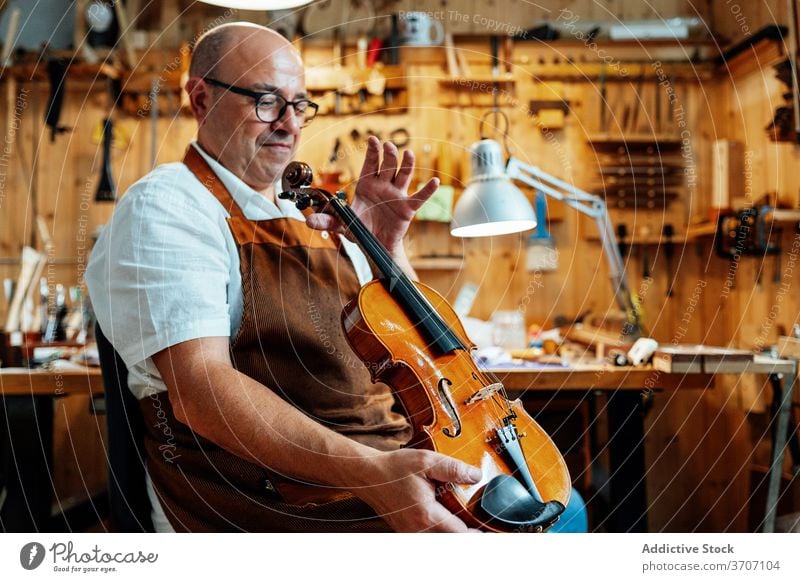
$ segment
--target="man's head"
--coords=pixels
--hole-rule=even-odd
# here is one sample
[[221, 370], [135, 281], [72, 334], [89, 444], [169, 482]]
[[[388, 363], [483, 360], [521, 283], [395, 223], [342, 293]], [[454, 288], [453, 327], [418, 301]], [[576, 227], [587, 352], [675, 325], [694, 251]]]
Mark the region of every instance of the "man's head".
[[264, 27], [246, 23], [231, 23], [214, 28], [199, 39], [193, 53], [186, 90], [189, 94], [194, 115], [199, 125], [198, 140], [201, 146], [227, 168], [256, 190], [263, 191], [271, 185], [297, 150], [303, 120], [290, 105], [280, 118], [271, 122], [261, 121], [256, 114], [256, 99], [233, 92], [213, 83], [208, 83], [208, 79], [255, 92], [273, 92], [289, 102], [306, 97], [302, 61], [293, 46], [277, 33]]

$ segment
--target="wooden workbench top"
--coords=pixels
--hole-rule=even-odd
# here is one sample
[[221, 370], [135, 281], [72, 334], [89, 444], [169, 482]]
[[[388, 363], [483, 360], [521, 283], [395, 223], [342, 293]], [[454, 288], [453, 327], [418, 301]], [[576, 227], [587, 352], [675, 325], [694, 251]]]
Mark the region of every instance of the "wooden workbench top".
[[41, 396], [60, 396], [75, 393], [102, 395], [103, 391], [103, 386], [100, 368], [96, 367], [88, 367], [79, 369], [59, 370], [16, 368], [0, 368], [0, 396], [24, 396], [28, 395]]
[[[594, 363], [578, 363], [568, 366], [543, 365], [531, 367], [495, 368], [490, 369], [503, 383], [511, 395], [516, 395], [527, 390], [634, 390], [651, 389], [655, 390], [702, 389], [713, 387], [714, 374], [672, 373], [658, 371], [651, 367], [615, 367]], [[103, 387], [100, 369], [96, 367], [58, 370], [17, 368], [0, 368], [0, 396], [48, 395], [55, 396], [79, 393], [103, 394]], [[720, 374], [731, 373], [754, 373], [759, 374], [782, 373], [794, 373], [795, 362], [788, 360], [778, 360], [756, 355], [754, 361], [735, 366], [727, 365], [715, 371]]]

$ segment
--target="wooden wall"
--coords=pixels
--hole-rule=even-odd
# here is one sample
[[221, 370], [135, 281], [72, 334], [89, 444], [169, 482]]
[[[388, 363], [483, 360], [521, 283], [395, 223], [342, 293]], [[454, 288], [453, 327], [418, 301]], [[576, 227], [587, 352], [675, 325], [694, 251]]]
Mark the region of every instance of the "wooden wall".
[[[69, 81], [62, 121], [74, 129], [51, 142], [42, 122], [48, 89], [42, 83], [4, 83], [1, 116], [5, 136], [12, 136], [0, 198], [0, 277], [16, 276], [20, 247], [31, 242], [33, 208], [46, 218], [55, 244], [52, 269], [47, 272], [50, 283], [77, 283], [89, 251], [88, 236], [109, 217], [112, 207], [93, 202], [100, 161], [97, 129], [106, 112], [105, 82], [84, 79]], [[657, 396], [648, 418], [650, 526], [653, 531], [742, 531], [747, 528], [751, 458], [759, 420], [765, 400], [762, 379], [725, 379], [706, 392]], [[472, 315], [487, 320], [496, 309], [523, 309], [528, 323], [550, 324], [556, 315], [573, 316], [590, 309], [601, 317], [613, 306], [607, 270], [592, 223], [554, 202], [550, 207], [551, 227], [560, 256], [556, 272], [526, 272], [526, 236], [513, 236], [482, 240], [452, 240], [444, 225], [417, 223], [408, 242], [414, 252], [464, 256], [457, 268], [419, 270], [422, 278], [453, 299], [465, 282], [480, 286]], [[734, 290], [724, 290], [729, 264], [713, 256], [710, 237], [684, 242], [679, 236], [674, 260], [675, 294], [667, 298], [668, 277], [664, 245], [632, 246], [625, 258], [630, 285], [641, 297], [647, 328], [661, 342], [693, 342], [750, 347], [774, 342], [779, 326], [788, 327], [798, 319], [800, 302], [795, 275], [783, 274], [788, 290], [772, 281], [772, 259], [767, 259], [760, 287], [754, 283], [758, 260], [746, 259], [739, 263]], [[769, 142], [764, 131], [782, 90], [766, 62], [739, 72], [698, 70], [695, 76], [672, 82], [685, 113], [688, 131], [686, 157], [698, 177], [695, 186], [684, 189], [679, 200], [663, 211], [613, 212], [614, 222], [625, 221], [634, 233], [646, 226], [656, 235], [667, 221], [680, 233], [707, 214], [710, 199], [711, 147], [714, 139], [740, 139], [749, 153], [746, 169], [753, 198], [771, 190], [798, 201], [798, 147]], [[599, 172], [599, 162], [587, 139], [600, 131], [601, 88], [597, 75], [557, 81], [534, 74], [537, 64], [591, 61], [594, 54], [579, 42], [562, 42], [547, 46], [535, 42], [516, 44], [513, 55], [513, 86], [504, 89], [500, 103], [511, 120], [509, 138], [516, 156], [582, 188], [589, 188]], [[408, 109], [391, 115], [325, 116], [306, 129], [298, 158], [322, 168], [337, 136], [342, 138], [351, 171], [358, 172], [363, 146], [349, 140], [351, 130], [388, 132], [399, 127], [407, 128], [421, 164], [420, 179], [436, 170], [435, 152], [450, 146], [458, 163], [452, 183], [460, 187], [469, 176], [467, 148], [478, 136], [478, 119], [493, 102], [486, 91], [466, 91], [441, 82], [446, 76], [444, 52], [438, 49], [404, 49], [402, 55], [408, 82]], [[122, 191], [151, 168], [150, 120], [117, 115], [118, 137], [113, 156], [114, 174]], [[177, 161], [197, 128], [190, 117], [161, 117], [157, 127], [157, 162]], [[582, 20], [653, 17], [647, 3], [615, 1], [566, 1], [558, 5], [574, 11]], [[720, 4], [677, 1], [658, 3], [659, 15], [692, 15], [698, 6], [726, 38], [735, 38], [743, 20]], [[530, 98], [543, 98], [543, 90], [571, 103], [562, 130], [542, 130], [526, 110]], [[459, 10], [521, 21], [538, 9], [528, 2], [476, 2], [459, 3]], [[608, 100], [614, 105], [658, 89], [654, 80], [629, 77], [608, 82]], [[488, 38], [459, 42], [477, 77], [485, 77], [490, 67]], [[664, 58], [666, 48], [647, 45], [610, 51], [619, 63], [649, 63]], [[747, 15], [755, 29], [781, 16], [782, 2], [747, 3]], [[303, 48], [308, 67], [324, 66], [330, 60], [331, 45], [310, 40]], [[431, 9], [428, 3], [408, 0], [399, 9]], [[642, 258], [653, 262], [652, 278], [643, 279]], [[782, 243], [790, 249], [793, 235], [788, 225]], [[675, 125], [662, 132], [680, 137], [682, 129]], [[166, 51], [159, 62], [169, 63], [176, 53]], [[653, 115], [652, 106], [645, 103], [642, 112]], [[764, 462], [763, 446], [754, 459]], [[348, 63], [354, 47], [347, 45]], [[652, 126], [640, 132], [653, 135]]]
[[765, 26], [777, 24], [787, 26], [789, 21], [788, 14], [788, 4], [786, 0], [761, 0], [748, 2], [732, 0], [711, 2], [708, 7], [708, 20], [717, 37], [721, 39], [721, 43], [737, 41], [753, 34]]

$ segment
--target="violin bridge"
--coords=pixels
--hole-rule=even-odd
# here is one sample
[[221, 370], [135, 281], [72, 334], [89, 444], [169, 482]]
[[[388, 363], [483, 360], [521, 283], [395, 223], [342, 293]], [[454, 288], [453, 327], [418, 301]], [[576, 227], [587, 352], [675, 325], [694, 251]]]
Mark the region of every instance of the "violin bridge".
[[465, 404], [469, 405], [479, 401], [490, 399], [495, 394], [499, 392], [503, 389], [503, 384], [498, 382], [489, 385], [477, 391], [465, 401]]

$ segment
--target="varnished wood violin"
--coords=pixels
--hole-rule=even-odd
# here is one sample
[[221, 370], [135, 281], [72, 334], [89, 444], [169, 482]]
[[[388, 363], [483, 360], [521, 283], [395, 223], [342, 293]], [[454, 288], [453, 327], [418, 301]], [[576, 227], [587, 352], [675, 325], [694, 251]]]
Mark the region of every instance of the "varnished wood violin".
[[370, 370], [373, 382], [386, 382], [404, 408], [415, 433], [408, 446], [427, 448], [482, 468], [482, 481], [469, 485], [447, 483], [436, 489], [441, 503], [471, 527], [492, 531], [544, 531], [557, 521], [570, 497], [571, 485], [566, 463], [548, 435], [527, 413], [519, 400], [509, 401], [503, 383], [478, 367], [470, 353], [474, 348], [452, 306], [432, 288], [410, 280], [340, 195], [310, 187], [314, 176], [309, 166], [295, 161], [284, 170], [282, 199], [292, 200], [298, 208], [336, 213], [378, 270], [379, 277], [362, 287], [357, 298], [344, 307], [341, 323], [352, 348]]

